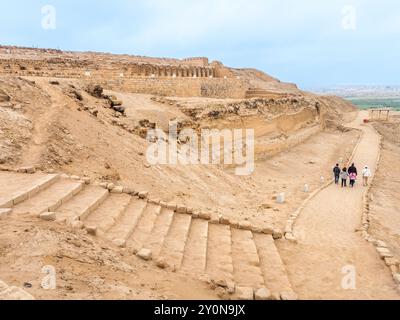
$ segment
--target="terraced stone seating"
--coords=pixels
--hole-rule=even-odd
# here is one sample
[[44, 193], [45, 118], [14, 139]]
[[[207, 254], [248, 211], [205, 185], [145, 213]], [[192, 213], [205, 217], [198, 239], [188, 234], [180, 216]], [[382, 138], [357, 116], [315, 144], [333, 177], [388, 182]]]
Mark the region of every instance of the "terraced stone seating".
[[[208, 278], [228, 286], [235, 286], [240, 298], [246, 299], [253, 298], [256, 292], [271, 292], [266, 298], [275, 299], [296, 299], [272, 235], [254, 231], [245, 224], [234, 227], [225, 221], [217, 220], [206, 214], [178, 213], [192, 210], [158, 201], [144, 199], [147, 194], [123, 193], [124, 189], [120, 187], [109, 188], [105, 185], [93, 185], [80, 180], [58, 175], [25, 175], [25, 180], [21, 174], [0, 172], [0, 182], [7, 178], [14, 187], [9, 186], [5, 189], [13, 190], [19, 187], [18, 191], [5, 194], [1, 189], [4, 183], [0, 183], [0, 208], [12, 208], [11, 215], [32, 213], [39, 216], [45, 212], [54, 212], [56, 220], [80, 228], [86, 228], [90, 234], [107, 239], [117, 246], [126, 248], [146, 260], [152, 260], [161, 268], [201, 278]], [[26, 177], [30, 177], [30, 183], [26, 182]]]

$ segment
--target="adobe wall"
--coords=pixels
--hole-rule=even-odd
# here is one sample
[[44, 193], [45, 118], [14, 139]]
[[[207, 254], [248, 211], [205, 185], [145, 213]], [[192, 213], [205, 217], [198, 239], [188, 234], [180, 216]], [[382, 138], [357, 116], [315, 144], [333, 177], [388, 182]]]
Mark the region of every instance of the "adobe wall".
[[256, 142], [255, 145], [255, 160], [260, 161], [268, 159], [282, 152], [301, 144], [318, 132], [322, 131], [323, 127], [318, 116], [317, 111], [310, 108], [305, 108], [292, 114], [282, 114], [271, 119], [267, 119], [259, 116], [249, 116], [236, 121], [226, 121], [211, 126], [211, 128], [220, 130], [229, 129], [245, 128], [254, 129]]
[[68, 78], [83, 78], [87, 77], [115, 79], [120, 78], [143, 77], [170, 78], [184, 77], [187, 78], [212, 78], [216, 77], [216, 72], [214, 67], [210, 66], [197, 66], [183, 65], [179, 66], [169, 65], [158, 65], [134, 63], [105, 63], [101, 64], [86, 60], [67, 60], [54, 58], [54, 59], [39, 60], [13, 59], [0, 59], [0, 74], [16, 75], [23, 76], [38, 76]]
[[92, 79], [86, 81], [89, 83], [96, 83], [101, 85], [105, 88], [110, 90], [130, 92], [133, 93], [142, 93], [158, 95], [182, 97], [196, 97], [219, 98], [225, 98], [244, 99], [247, 88], [246, 84], [236, 79], [222, 79], [188, 78], [184, 79], [180, 78], [158, 79], [154, 78], [134, 78], [132, 79], [104, 80], [96, 81]]
[[303, 143], [316, 134], [322, 131], [321, 125], [317, 124], [316, 125], [300, 130], [291, 135], [285, 140], [278, 140], [263, 144], [261, 143], [257, 143], [255, 151], [256, 157], [256, 161], [263, 161], [268, 159], [280, 153], [290, 149]]

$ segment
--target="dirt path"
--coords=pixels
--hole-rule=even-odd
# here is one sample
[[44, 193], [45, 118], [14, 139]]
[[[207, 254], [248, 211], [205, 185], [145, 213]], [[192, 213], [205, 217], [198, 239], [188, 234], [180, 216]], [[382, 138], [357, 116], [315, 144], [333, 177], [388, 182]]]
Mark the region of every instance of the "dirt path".
[[[299, 244], [281, 244], [281, 253], [288, 270], [289, 276], [295, 290], [301, 299], [400, 299], [389, 270], [380, 259], [373, 246], [366, 242], [355, 230], [360, 227], [362, 202], [362, 197], [366, 190], [359, 180], [354, 190], [341, 188], [333, 185], [323, 191], [310, 202], [297, 221], [294, 232]], [[374, 167], [379, 151], [379, 138], [375, 131], [369, 126], [362, 126], [362, 120], [368, 116], [362, 111], [359, 116], [350, 126], [364, 130], [364, 135], [356, 153], [354, 160], [360, 171], [365, 164]], [[349, 279], [348, 274], [353, 271], [355, 272], [355, 289], [343, 289], [342, 282]], [[343, 141], [344, 147], [347, 141]]]
[[37, 105], [37, 116], [33, 120], [34, 126], [32, 134], [32, 141], [28, 149], [24, 154], [22, 160], [22, 166], [28, 166], [37, 165], [40, 163], [41, 157], [46, 147], [46, 143], [49, 137], [48, 129], [49, 125], [56, 116], [60, 114], [59, 111], [62, 106], [65, 102], [59, 92], [54, 88], [44, 79], [35, 79], [36, 83], [40, 85], [46, 93], [47, 92], [51, 98], [51, 103], [50, 107]]

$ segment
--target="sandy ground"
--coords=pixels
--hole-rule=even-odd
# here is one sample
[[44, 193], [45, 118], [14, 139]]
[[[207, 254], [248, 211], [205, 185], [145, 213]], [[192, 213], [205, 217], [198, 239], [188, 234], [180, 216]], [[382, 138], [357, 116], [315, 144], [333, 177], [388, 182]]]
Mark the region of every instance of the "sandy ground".
[[[400, 295], [397, 291], [389, 270], [379, 256], [372, 245], [366, 242], [355, 230], [360, 227], [362, 199], [365, 189], [359, 181], [355, 189], [342, 189], [334, 184], [320, 193], [309, 203], [297, 222], [294, 232], [299, 244], [289, 244], [282, 242], [280, 246], [282, 256], [288, 270], [289, 276], [295, 290], [299, 295], [301, 299], [399, 299]], [[359, 167], [368, 164], [373, 167], [378, 156], [379, 144], [379, 137], [370, 126], [361, 125], [363, 119], [367, 118], [367, 114], [363, 111], [352, 125], [363, 130], [364, 136], [357, 150], [354, 161]], [[346, 279], [346, 270], [351, 270], [355, 275], [355, 287], [349, 290], [343, 284]]]
[[381, 163], [372, 189], [373, 199], [370, 206], [370, 211], [372, 218], [370, 232], [376, 238], [384, 241], [388, 244], [392, 252], [399, 261], [400, 259], [400, 215], [399, 211], [400, 205], [400, 194], [395, 190], [399, 190], [400, 186], [400, 114], [399, 112], [394, 115], [389, 123], [384, 122], [378, 123], [374, 123], [374, 126], [383, 137], [383, 147], [381, 155]]

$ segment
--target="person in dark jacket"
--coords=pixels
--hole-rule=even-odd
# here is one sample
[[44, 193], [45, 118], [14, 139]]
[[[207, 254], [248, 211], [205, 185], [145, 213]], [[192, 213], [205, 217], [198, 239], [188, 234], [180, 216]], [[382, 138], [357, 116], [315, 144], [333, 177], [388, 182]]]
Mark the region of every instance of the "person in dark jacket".
[[349, 167], [348, 172], [349, 175], [352, 174], [352, 173], [357, 175], [358, 177], [358, 173], [357, 168], [356, 168], [354, 163]]
[[333, 168], [333, 171], [335, 179], [335, 184], [339, 184], [340, 176], [341, 172], [341, 168], [340, 170], [339, 164], [335, 164], [337, 165]]

